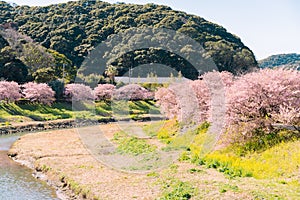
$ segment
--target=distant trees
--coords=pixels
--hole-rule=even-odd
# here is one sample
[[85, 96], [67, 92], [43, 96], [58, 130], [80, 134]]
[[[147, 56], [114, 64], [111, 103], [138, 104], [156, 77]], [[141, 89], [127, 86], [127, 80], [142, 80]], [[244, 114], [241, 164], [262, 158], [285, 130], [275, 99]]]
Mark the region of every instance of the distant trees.
[[61, 54], [54, 50], [48, 49], [33, 43], [25, 43], [23, 47], [21, 60], [27, 65], [30, 74], [36, 82], [40, 82], [45, 83], [55, 80], [59, 78], [64, 78], [67, 83], [74, 79], [76, 72], [76, 68], [72, 64], [72, 63], [65, 55]]
[[0, 78], [10, 81], [15, 81], [19, 83], [25, 83], [27, 79], [28, 71], [27, 67], [21, 60], [17, 58], [16, 52], [14, 51], [6, 40], [0, 35], [0, 44], [1, 42], [0, 49]]
[[23, 83], [27, 81], [28, 69], [27, 67], [21, 60], [17, 59], [11, 50], [10, 47], [6, 47], [2, 49], [1, 48], [0, 53], [2, 57], [0, 57], [0, 78], [2, 78], [8, 81], [15, 81], [19, 83]]
[[[0, 3], [0, 18], [4, 23], [10, 20], [18, 24], [20, 32], [31, 37], [35, 41], [41, 44], [48, 49], [52, 49], [64, 55], [73, 62], [71, 66], [81, 66], [84, 59], [96, 46], [107, 39], [113, 34], [117, 34], [133, 27], [141, 28], [145, 27], [168, 28], [179, 32], [192, 38], [201, 44], [207, 52], [207, 56], [211, 56], [220, 70], [226, 70], [234, 73], [242, 71], [246, 71], [258, 65], [252, 52], [243, 44], [239, 38], [229, 33], [222, 27], [218, 25], [207, 21], [200, 17], [173, 10], [170, 7], [157, 5], [111, 4], [99, 1], [87, 1], [88, 5], [80, 1], [74, 2], [69, 2], [60, 6], [53, 5], [46, 8], [42, 7], [35, 7], [21, 6], [13, 7], [6, 3]], [[171, 52], [164, 52], [160, 49], [155, 49], [137, 49], [125, 55], [115, 58], [114, 64], [121, 74], [128, 71], [129, 67], [136, 66], [147, 63], [161, 63], [175, 68], [179, 68], [185, 76], [189, 74], [191, 79], [197, 79], [197, 70], [190, 70], [191, 66], [188, 62]], [[54, 75], [61, 77], [61, 65], [56, 65]], [[49, 71], [46, 67], [41, 67], [44, 69], [39, 73], [44, 74]], [[27, 47], [28, 51], [35, 52], [32, 56], [37, 55], [34, 49]], [[162, 34], [161, 42], [165, 42]], [[27, 63], [30, 68], [34, 65]], [[111, 80], [113, 80], [113, 75], [110, 73]], [[123, 43], [127, 47], [131, 44]], [[182, 49], [188, 49], [185, 45]], [[43, 79], [47, 77], [39, 75]], [[44, 66], [47, 61], [40, 65]], [[70, 65], [66, 65], [66, 70]]]
[[24, 62], [27, 66], [29, 66], [31, 71], [35, 71], [40, 68], [46, 68], [51, 66], [54, 62], [53, 58], [48, 54], [46, 53], [46, 49], [44, 49], [38, 46], [33, 44], [28, 43], [23, 45], [23, 54], [22, 58]]
[[65, 85], [63, 81], [58, 79], [59, 80], [55, 80], [48, 83], [48, 84], [52, 89], [55, 93], [55, 98], [58, 100], [63, 100], [64, 98], [64, 93]]
[[54, 69], [53, 67], [54, 73], [54, 79], [64, 79], [64, 82], [69, 83], [69, 82], [74, 80], [75, 76], [76, 76], [77, 70], [75, 66], [73, 66], [72, 61], [68, 59], [65, 55], [60, 53], [56, 51], [51, 49], [47, 49], [47, 52], [53, 57], [54, 61]]
[[272, 68], [282, 66], [286, 67], [293, 66], [298, 67], [299, 70], [300, 68], [300, 54], [297, 54], [294, 53], [290, 54], [283, 54], [273, 55], [269, 57], [259, 61], [259, 66], [262, 68]]
[[105, 70], [105, 75], [107, 75], [109, 77], [110, 81], [110, 83], [114, 83], [115, 81], [115, 76], [119, 74], [118, 73], [117, 67], [116, 67], [112, 65], [108, 66]]
[[73, 65], [71, 61], [64, 55], [59, 53], [55, 50], [47, 49], [36, 43], [29, 37], [21, 34], [13, 29], [6, 29], [4, 30], [0, 30], [0, 40], [2, 43], [0, 46], [0, 76], [8, 80], [13, 80], [18, 82], [23, 83], [27, 81], [33, 81], [41, 83], [46, 83], [60, 78], [64, 78], [65, 82], [69, 82], [74, 79], [76, 73], [76, 69]]

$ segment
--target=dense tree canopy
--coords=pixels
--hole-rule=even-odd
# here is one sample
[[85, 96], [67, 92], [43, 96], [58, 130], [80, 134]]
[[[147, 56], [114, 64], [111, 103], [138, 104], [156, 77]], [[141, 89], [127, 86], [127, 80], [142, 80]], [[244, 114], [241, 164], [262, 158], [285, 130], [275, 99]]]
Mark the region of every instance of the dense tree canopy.
[[56, 51], [51, 49], [47, 49], [39, 44], [35, 42], [29, 37], [20, 33], [13, 28], [6, 28], [2, 26], [0, 29], [0, 78], [11, 81], [16, 81], [22, 83], [30, 81], [43, 82], [47, 82], [62, 78], [67, 82], [74, 80], [74, 76], [76, 75], [76, 69], [72, 66], [72, 61], [68, 59], [65, 55], [61, 54]]
[[[84, 59], [95, 46], [108, 38], [108, 36], [122, 32], [126, 29], [134, 27], [140, 28], [147, 26], [158, 28], [165, 28], [172, 29], [191, 37], [201, 44], [207, 52], [207, 56], [211, 56], [220, 70], [226, 70], [236, 73], [247, 70], [258, 65], [251, 50], [244, 45], [238, 37], [227, 32], [225, 28], [207, 21], [200, 17], [173, 10], [170, 7], [152, 4], [143, 5], [127, 4], [111, 4], [95, 0], [82, 0], [41, 7], [18, 6], [14, 7], [4, 2], [0, 2], [0, 15], [1, 23], [5, 23], [12, 22], [17, 24], [19, 32], [29, 36], [37, 42], [41, 44], [48, 49], [52, 49], [64, 55], [73, 62], [72, 64], [79, 67]], [[114, 64], [119, 70], [124, 71], [130, 67], [148, 62], [161, 63], [175, 68], [178, 64], [184, 67], [189, 67], [186, 62], [178, 57], [172, 57], [172, 52], [163, 52], [159, 49], [144, 49], [128, 53], [127, 55], [117, 58]], [[195, 71], [190, 71], [190, 78], [196, 78]], [[163, 59], [166, 55], [170, 59]]]
[[8, 42], [0, 35], [0, 79], [3, 79], [9, 81], [15, 81], [20, 83], [24, 83], [25, 82], [27, 78], [28, 72], [27, 66], [19, 59], [18, 59], [16, 54], [14, 50], [10, 47]]

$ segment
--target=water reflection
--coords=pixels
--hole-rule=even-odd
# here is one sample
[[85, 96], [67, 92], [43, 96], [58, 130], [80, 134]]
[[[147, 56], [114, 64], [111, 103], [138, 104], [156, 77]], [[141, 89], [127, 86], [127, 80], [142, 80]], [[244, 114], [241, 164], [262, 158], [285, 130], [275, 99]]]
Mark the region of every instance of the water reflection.
[[56, 192], [45, 183], [36, 179], [32, 175], [32, 171], [29, 169], [20, 165], [8, 158], [7, 151], [13, 142], [17, 140], [19, 136], [17, 134], [12, 136], [0, 136], [0, 199], [3, 200], [53, 200], [57, 199], [55, 193]]

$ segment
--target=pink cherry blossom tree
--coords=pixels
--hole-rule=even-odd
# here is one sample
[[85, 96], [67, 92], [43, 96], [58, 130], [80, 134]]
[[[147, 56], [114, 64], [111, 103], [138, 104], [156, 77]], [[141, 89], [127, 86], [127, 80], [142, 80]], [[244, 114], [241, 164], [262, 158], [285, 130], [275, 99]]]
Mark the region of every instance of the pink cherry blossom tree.
[[[273, 69], [265, 69], [259, 71], [246, 74], [238, 78], [230, 88], [227, 95], [227, 122], [229, 130], [233, 134], [238, 134], [237, 138], [242, 138], [246, 139], [253, 136], [253, 130], [262, 129], [268, 132], [272, 128], [271, 124], [276, 122], [283, 123], [297, 123], [297, 112], [299, 111], [300, 99], [300, 72], [295, 70]], [[299, 122], [299, 116], [298, 118], [298, 124]]]
[[126, 85], [118, 89], [114, 92], [113, 99], [118, 100], [142, 100], [153, 99], [154, 95], [154, 94], [141, 86], [137, 84], [128, 84], [130, 85]]
[[170, 119], [175, 118], [177, 118], [179, 113], [179, 104], [175, 93], [173, 89], [169, 88], [167, 88], [161, 87], [163, 88], [159, 88], [155, 93], [155, 99], [157, 100], [157, 104], [160, 106], [161, 110], [165, 115], [167, 117]]
[[[232, 73], [226, 72], [222, 72], [212, 71], [214, 72], [209, 72], [201, 76], [199, 80], [183, 82], [184, 83], [178, 83], [171, 85], [167, 88], [160, 88], [155, 94], [155, 98], [158, 104], [161, 108], [168, 118], [172, 118], [176, 117], [180, 121], [188, 119], [193, 122], [200, 123], [211, 120], [211, 96], [212, 92], [218, 89], [223, 88], [225, 92], [234, 82]], [[213, 84], [217, 81], [222, 83], [218, 84]]]
[[24, 96], [24, 98], [30, 100], [31, 102], [42, 103], [42, 104], [51, 105], [55, 100], [55, 93], [47, 84], [43, 83], [38, 83], [30, 82], [25, 84], [21, 87], [23, 88], [22, 93]]
[[110, 84], [99, 84], [94, 90], [95, 99], [98, 100], [110, 100], [112, 97], [116, 87], [114, 85]]
[[14, 102], [20, 99], [21, 97], [20, 88], [18, 84], [19, 83], [14, 82], [2, 81], [0, 81], [0, 101], [2, 101], [2, 100], [8, 103], [9, 102]]
[[82, 84], [72, 83], [74, 84], [69, 84], [65, 86], [65, 88], [64, 95], [67, 101], [76, 101], [93, 100], [94, 98], [94, 97], [92, 89], [90, 87], [83, 84]]

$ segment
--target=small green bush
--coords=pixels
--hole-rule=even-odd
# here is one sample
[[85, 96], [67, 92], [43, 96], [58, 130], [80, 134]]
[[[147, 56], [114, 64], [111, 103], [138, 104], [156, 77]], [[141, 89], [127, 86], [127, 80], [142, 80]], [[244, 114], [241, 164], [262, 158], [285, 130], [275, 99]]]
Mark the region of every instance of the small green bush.
[[129, 137], [126, 133], [122, 132], [119, 132], [114, 135], [114, 142], [115, 140], [118, 144], [117, 151], [118, 152], [122, 154], [126, 154], [137, 155], [151, 153], [155, 151], [156, 150], [156, 146], [148, 144], [147, 143], [145, 140], [136, 138], [137, 137]]
[[194, 196], [196, 191], [195, 189], [190, 183], [181, 181], [171, 181], [171, 183], [165, 185], [166, 192], [163, 195], [160, 199], [161, 200], [186, 200], [190, 199]]

